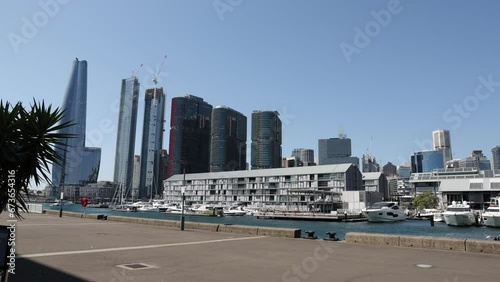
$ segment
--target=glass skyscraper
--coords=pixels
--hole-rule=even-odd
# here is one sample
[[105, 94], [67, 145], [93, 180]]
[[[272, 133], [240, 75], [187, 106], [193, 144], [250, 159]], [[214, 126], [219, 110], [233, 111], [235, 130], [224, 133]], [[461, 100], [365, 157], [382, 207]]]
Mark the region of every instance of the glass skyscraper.
[[431, 172], [435, 169], [441, 169], [445, 168], [444, 158], [443, 155], [443, 151], [439, 150], [430, 150], [428, 151], [416, 152], [411, 158], [412, 173], [418, 173]]
[[210, 149], [211, 119], [213, 106], [204, 101], [202, 98], [189, 94], [182, 97], [176, 97], [172, 99], [170, 129], [168, 172], [168, 177], [177, 174], [182, 174], [185, 168], [185, 173], [200, 173], [209, 171]]
[[59, 165], [54, 164], [52, 170], [52, 183], [54, 187], [54, 196], [58, 197], [63, 184], [68, 184], [76, 185], [97, 182], [99, 170], [101, 153], [101, 149], [97, 148], [85, 147], [86, 116], [87, 110], [87, 62], [74, 59], [69, 81], [61, 109], [65, 111], [60, 123], [69, 122], [75, 124], [59, 131], [61, 133], [74, 135], [74, 138], [70, 138], [66, 140], [66, 147], [62, 148], [58, 146], [55, 147], [56, 152], [64, 158]]
[[164, 121], [165, 95], [162, 88], [152, 88], [145, 91], [145, 105], [143, 129], [141, 153], [141, 167], [139, 191], [139, 199], [151, 199], [160, 192], [163, 186], [161, 181], [162, 177], [160, 167], [160, 159], [163, 141]]
[[281, 149], [282, 139], [282, 123], [279, 117], [279, 113], [276, 111], [254, 111], [252, 114], [251, 137], [252, 141], [251, 146], [251, 163], [252, 169], [280, 168], [282, 161], [282, 153]]
[[212, 110], [211, 133], [210, 164], [210, 172], [233, 171], [246, 169], [246, 152], [247, 148], [246, 144], [247, 134], [247, 117], [239, 112], [224, 106], [217, 106]]
[[115, 159], [114, 182], [124, 188], [124, 191], [131, 192], [133, 175], [134, 163], [135, 137], [136, 133], [137, 115], [139, 91], [139, 84], [138, 80], [135, 76], [130, 78], [122, 80], [118, 125]]

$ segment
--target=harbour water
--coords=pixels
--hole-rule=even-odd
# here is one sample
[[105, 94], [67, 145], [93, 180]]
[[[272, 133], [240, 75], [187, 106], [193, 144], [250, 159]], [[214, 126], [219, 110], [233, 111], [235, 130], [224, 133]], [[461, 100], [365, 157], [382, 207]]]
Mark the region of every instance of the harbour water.
[[[186, 215], [185, 221], [214, 223], [221, 224], [234, 224], [245, 225], [290, 228], [300, 228], [304, 237], [305, 231], [315, 231], [316, 236], [323, 238], [326, 232], [336, 232], [338, 238], [344, 240], [346, 232], [362, 232], [392, 234], [398, 234], [422, 236], [433, 236], [463, 238], [480, 239], [484, 239], [488, 236], [494, 237], [500, 235], [500, 228], [492, 228], [481, 226], [459, 227], [448, 226], [443, 222], [436, 222], [433, 227], [428, 220], [408, 220], [399, 222], [387, 223], [351, 222], [327, 222], [286, 220], [258, 219], [253, 216], [237, 216], [215, 217], [206, 216]], [[174, 220], [180, 220], [180, 215], [155, 212], [114, 212], [109, 209], [101, 208], [86, 208], [85, 212], [91, 214], [102, 214], [109, 215]], [[79, 212], [84, 213], [84, 208], [78, 204], [64, 206], [63, 211]], [[48, 203], [43, 203], [43, 209], [59, 210], [59, 207], [50, 207]]]

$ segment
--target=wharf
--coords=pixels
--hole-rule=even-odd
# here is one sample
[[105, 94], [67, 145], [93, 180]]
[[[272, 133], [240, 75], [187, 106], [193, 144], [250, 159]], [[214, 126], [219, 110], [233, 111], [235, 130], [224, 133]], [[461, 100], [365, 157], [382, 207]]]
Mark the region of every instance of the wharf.
[[[37, 214], [23, 214], [25, 219], [16, 223], [16, 240], [15, 275], [9, 275], [9, 282], [36, 281], [135, 281], [217, 281], [221, 282], [280, 281], [408, 281], [498, 281], [498, 255], [403, 247], [396, 247], [354, 243], [269, 237], [250, 234], [198, 231], [189, 230], [181, 231], [177, 228], [75, 217]], [[8, 224], [9, 215], [3, 212], [0, 216], [1, 224]]]
[[321, 214], [315, 214], [309, 213], [305, 214], [295, 213], [263, 213], [253, 215], [258, 219], [264, 219], [287, 220], [291, 220], [314, 221], [323, 221], [346, 222], [358, 222], [367, 221], [367, 218], [357, 215], [347, 215], [347, 219], [345, 215]]

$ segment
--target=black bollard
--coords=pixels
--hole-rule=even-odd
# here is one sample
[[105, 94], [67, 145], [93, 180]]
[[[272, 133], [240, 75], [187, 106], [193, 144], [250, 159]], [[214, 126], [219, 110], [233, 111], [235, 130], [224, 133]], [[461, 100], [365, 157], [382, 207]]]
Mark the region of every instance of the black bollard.
[[317, 237], [315, 235], [315, 231], [306, 231], [304, 232], [308, 235], [302, 238], [306, 239], [317, 239]]
[[339, 240], [336, 236], [336, 232], [326, 232], [327, 237], [324, 238], [324, 240], [331, 241], [339, 241]]
[[434, 226], [434, 216], [432, 215], [429, 217], [431, 226]]

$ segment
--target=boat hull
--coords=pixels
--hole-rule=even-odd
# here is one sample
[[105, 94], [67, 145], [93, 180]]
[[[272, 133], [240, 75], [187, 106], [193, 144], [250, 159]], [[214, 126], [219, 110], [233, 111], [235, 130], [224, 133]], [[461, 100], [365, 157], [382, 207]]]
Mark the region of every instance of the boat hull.
[[474, 224], [475, 219], [473, 214], [471, 213], [443, 213], [443, 216], [445, 221], [447, 225], [454, 226], [469, 226]]
[[402, 221], [406, 220], [406, 215], [402, 212], [396, 212], [392, 210], [367, 210], [365, 214], [368, 220], [368, 222], [375, 222], [379, 223], [386, 222], [393, 222]]
[[485, 226], [492, 227], [500, 227], [500, 214], [492, 215], [494, 214], [483, 214], [483, 221]]

